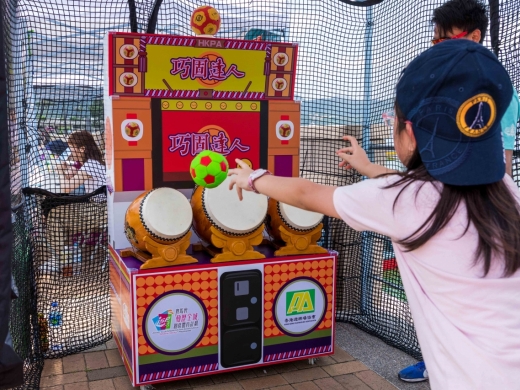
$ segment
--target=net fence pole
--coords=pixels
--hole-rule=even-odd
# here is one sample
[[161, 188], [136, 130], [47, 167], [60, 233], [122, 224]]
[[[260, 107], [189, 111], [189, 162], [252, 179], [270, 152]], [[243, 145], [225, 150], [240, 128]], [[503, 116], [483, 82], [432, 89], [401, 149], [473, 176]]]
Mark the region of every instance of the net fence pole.
[[500, 25], [500, 11], [499, 0], [489, 0], [489, 9], [490, 19], [489, 17], [490, 25], [490, 33], [491, 43], [492, 49], [496, 56], [499, 57], [499, 47], [500, 43], [499, 39]]
[[[371, 147], [371, 135], [370, 128], [371, 116], [372, 56], [373, 24], [373, 14], [372, 5], [366, 8], [366, 22], [364, 55], [365, 57], [364, 82], [363, 86], [364, 90], [363, 113], [362, 140], [362, 146], [367, 153], [370, 160], [373, 161], [373, 151]], [[361, 315], [368, 315], [373, 288], [372, 277], [371, 273], [373, 258], [373, 243], [370, 238], [371, 232], [363, 232], [361, 236], [362, 245], [361, 246], [361, 300], [360, 305]]]

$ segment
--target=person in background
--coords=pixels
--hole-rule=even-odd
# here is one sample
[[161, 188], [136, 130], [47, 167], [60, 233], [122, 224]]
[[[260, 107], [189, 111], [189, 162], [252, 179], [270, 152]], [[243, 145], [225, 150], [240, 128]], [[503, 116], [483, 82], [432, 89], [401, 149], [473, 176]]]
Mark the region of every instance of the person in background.
[[[451, 0], [434, 10], [432, 21], [434, 25], [434, 35], [432, 40], [432, 44], [436, 44], [449, 39], [468, 39], [482, 44], [486, 35], [487, 28], [489, 23], [486, 3], [480, 0]], [[512, 160], [515, 141], [517, 124], [520, 118], [520, 103], [517, 91], [513, 89], [514, 93], [508, 108], [501, 122], [502, 131], [505, 153], [506, 173], [512, 177]]]
[[63, 163], [61, 186], [61, 192], [78, 194], [78, 191], [74, 192], [79, 186], [84, 186], [84, 192], [89, 194], [105, 184], [106, 171], [103, 156], [90, 132], [82, 130], [73, 133], [69, 135], [67, 142], [70, 152], [69, 160]]

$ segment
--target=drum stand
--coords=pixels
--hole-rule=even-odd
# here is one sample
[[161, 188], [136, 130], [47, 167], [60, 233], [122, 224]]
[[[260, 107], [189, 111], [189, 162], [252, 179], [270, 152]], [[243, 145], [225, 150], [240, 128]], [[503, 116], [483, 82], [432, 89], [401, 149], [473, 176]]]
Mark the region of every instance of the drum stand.
[[286, 245], [279, 248], [274, 254], [276, 256], [281, 256], [303, 254], [314, 254], [329, 253], [326, 249], [319, 246], [317, 242], [320, 238], [322, 234], [323, 224], [321, 223], [311, 231], [305, 232], [290, 231], [283, 226], [279, 226], [281, 236]]
[[148, 253], [141, 251], [134, 251], [132, 247], [121, 251], [121, 256], [131, 256], [135, 257], [139, 260], [144, 262], [139, 269], [147, 269], [194, 263], [198, 262], [195, 258], [186, 254], [186, 251], [190, 244], [191, 231], [189, 232], [178, 241], [172, 244], [161, 244], [146, 236], [143, 239]]
[[[210, 227], [211, 235], [211, 241], [214, 247], [204, 247], [205, 250], [210, 253], [213, 257], [211, 260], [212, 263], [217, 263], [244, 260], [262, 259], [266, 257], [259, 252], [254, 250], [253, 245], [261, 245], [263, 238], [264, 225], [262, 225], [249, 234], [240, 236], [229, 236], [212, 226]], [[220, 251], [216, 248], [221, 248], [221, 251]]]

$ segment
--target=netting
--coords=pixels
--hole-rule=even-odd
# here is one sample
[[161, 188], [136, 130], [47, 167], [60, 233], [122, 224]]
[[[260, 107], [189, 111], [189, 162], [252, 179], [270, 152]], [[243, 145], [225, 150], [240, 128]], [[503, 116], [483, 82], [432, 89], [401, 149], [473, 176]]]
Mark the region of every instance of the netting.
[[[499, 33], [497, 38], [498, 57], [508, 71], [514, 86], [518, 92], [520, 89], [520, 28], [519, 24], [520, 4], [518, 1], [505, 1], [500, 3], [497, 21], [495, 21]], [[513, 155], [513, 178], [517, 184], [520, 183], [520, 152], [519, 148], [520, 122], [517, 126], [515, 148]]]
[[60, 357], [87, 349], [104, 342], [110, 338], [110, 304], [108, 296], [107, 219], [105, 188], [101, 187], [98, 191], [82, 196], [70, 196], [56, 195], [41, 189], [24, 189], [30, 226], [30, 237], [33, 254], [33, 267], [36, 277], [36, 290], [40, 351], [47, 357]]
[[[160, 34], [192, 35], [188, 22], [192, 10], [202, 4], [192, 0], [156, 1], [112, 0], [105, 2], [51, 0], [43, 2], [31, 0], [1, 0], [8, 68], [13, 206], [25, 199], [25, 204], [17, 210], [13, 266], [21, 296], [12, 312], [11, 327], [17, 351], [26, 361], [26, 388], [35, 388], [42, 365], [41, 356], [55, 357], [81, 350], [109, 338], [108, 277], [102, 252], [106, 244], [103, 240], [104, 196], [82, 196], [101, 183], [95, 182], [81, 188], [72, 181], [65, 187], [56, 177], [64, 169], [80, 171], [83, 165], [65, 164], [74, 160], [68, 141], [71, 134], [84, 131], [91, 135], [99, 149], [103, 152], [102, 70], [103, 36], [108, 31], [154, 32]], [[429, 47], [433, 29], [430, 22], [433, 10], [445, 1], [439, 0], [418, 0], [412, 3], [400, 0], [366, 1], [310, 0], [221, 0], [204, 2], [220, 10], [224, 22], [218, 37], [231, 38], [256, 37], [299, 44], [296, 95], [302, 106], [301, 149], [301, 175], [321, 184], [348, 185], [364, 179], [356, 172], [341, 170], [334, 152], [344, 145], [341, 136], [348, 134], [356, 137], [374, 162], [394, 168], [399, 167], [393, 148], [390, 129], [382, 122], [382, 112], [393, 109], [394, 87], [401, 72], [414, 57]], [[323, 244], [339, 253], [337, 304], [337, 320], [350, 322], [419, 358], [420, 350], [389, 238], [370, 233], [354, 231], [340, 221], [328, 219]], [[520, 0], [493, 1], [494, 28], [498, 35], [485, 41], [486, 47], [494, 46], [509, 72], [516, 88], [520, 88]], [[21, 187], [40, 188], [72, 197], [30, 190], [21, 195]], [[514, 179], [519, 180], [520, 155], [515, 152]], [[49, 326], [55, 320], [62, 325]]]
[[40, 374], [43, 367], [43, 357], [39, 340], [39, 329], [34, 284], [35, 277], [32, 262], [28, 232], [26, 228], [24, 215], [25, 209], [20, 196], [14, 198], [20, 202], [13, 205], [13, 256], [12, 260], [13, 276], [18, 292], [18, 298], [14, 300], [11, 309], [10, 328], [13, 340], [13, 347], [17, 354], [24, 362], [24, 388], [35, 389], [39, 387]]

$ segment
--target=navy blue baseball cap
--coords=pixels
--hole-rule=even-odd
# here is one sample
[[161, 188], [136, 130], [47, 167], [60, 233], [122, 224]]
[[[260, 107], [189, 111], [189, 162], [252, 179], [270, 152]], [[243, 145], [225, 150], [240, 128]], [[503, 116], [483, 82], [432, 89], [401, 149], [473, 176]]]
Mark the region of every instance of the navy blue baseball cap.
[[482, 45], [463, 39], [445, 41], [434, 46], [422, 53], [407, 66], [396, 87], [396, 102], [407, 120], [411, 121], [419, 152], [424, 165], [432, 177], [446, 184], [464, 186], [490, 184], [501, 180], [505, 174], [505, 161], [500, 121], [512, 99], [513, 93], [512, 83], [507, 72], [494, 54]]

